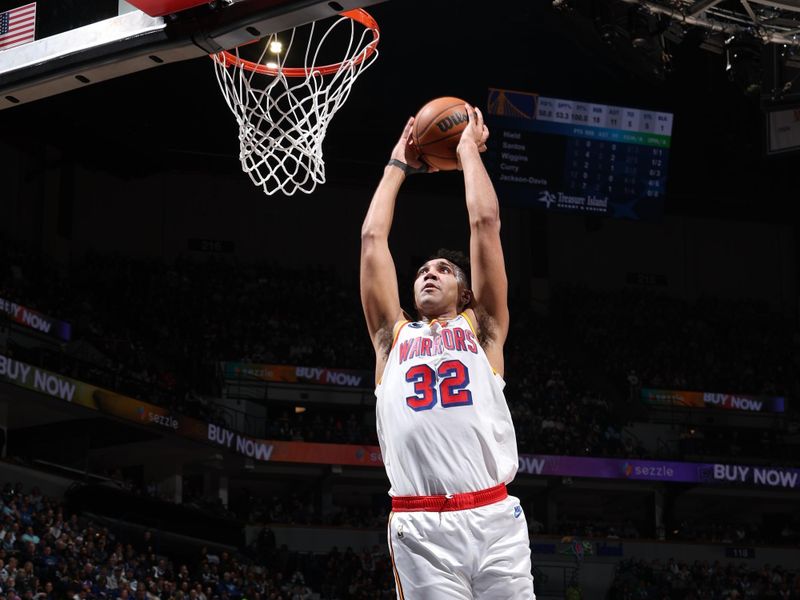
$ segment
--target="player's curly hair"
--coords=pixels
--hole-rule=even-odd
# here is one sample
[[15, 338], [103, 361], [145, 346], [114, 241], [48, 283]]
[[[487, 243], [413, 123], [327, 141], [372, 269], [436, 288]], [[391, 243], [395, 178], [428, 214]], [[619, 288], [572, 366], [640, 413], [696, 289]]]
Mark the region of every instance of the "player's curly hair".
[[470, 272], [470, 260], [463, 252], [456, 250], [452, 250], [444, 248], [440, 248], [426, 260], [432, 260], [442, 258], [454, 264], [458, 268], [456, 275], [467, 290], [471, 289]]

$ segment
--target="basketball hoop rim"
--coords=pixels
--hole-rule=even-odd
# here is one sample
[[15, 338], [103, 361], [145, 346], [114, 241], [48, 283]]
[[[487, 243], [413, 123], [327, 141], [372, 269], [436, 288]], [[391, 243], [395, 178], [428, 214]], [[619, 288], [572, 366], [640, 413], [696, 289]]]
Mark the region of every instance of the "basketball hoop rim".
[[[363, 25], [372, 33], [373, 39], [366, 47], [353, 61], [346, 61], [315, 67], [308, 69], [304, 67], [293, 67], [275, 68], [241, 58], [226, 50], [209, 56], [224, 67], [234, 66], [264, 75], [275, 76], [281, 74], [290, 78], [300, 78], [312, 75], [329, 75], [338, 72], [346, 62], [351, 67], [357, 66], [376, 52], [380, 30], [376, 20], [365, 10], [360, 8], [341, 12], [340, 16], [349, 18]], [[257, 40], [247, 43], [255, 43]]]

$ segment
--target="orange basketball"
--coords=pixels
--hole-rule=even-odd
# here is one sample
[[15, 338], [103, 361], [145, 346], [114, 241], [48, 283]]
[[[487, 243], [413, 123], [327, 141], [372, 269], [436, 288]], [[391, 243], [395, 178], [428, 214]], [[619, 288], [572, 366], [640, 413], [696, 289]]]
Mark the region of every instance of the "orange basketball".
[[433, 167], [443, 170], [454, 170], [458, 167], [456, 149], [462, 133], [468, 122], [468, 117], [464, 107], [465, 102], [459, 98], [451, 97], [439, 97], [425, 104], [418, 112], [415, 118], [412, 132], [413, 142], [420, 154], [420, 158]]

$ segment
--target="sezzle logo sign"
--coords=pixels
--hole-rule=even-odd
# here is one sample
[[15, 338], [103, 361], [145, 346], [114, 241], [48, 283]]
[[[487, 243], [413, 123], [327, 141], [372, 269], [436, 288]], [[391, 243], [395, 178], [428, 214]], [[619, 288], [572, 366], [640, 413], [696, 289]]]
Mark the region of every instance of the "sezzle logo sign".
[[626, 462], [622, 465], [622, 471], [626, 478], [634, 477], [635, 478], [655, 478], [658, 480], [662, 480], [675, 477], [676, 473], [673, 467], [665, 464], [659, 465], [639, 465]]
[[179, 423], [177, 419], [171, 416], [167, 415], [160, 415], [152, 412], [148, 412], [148, 418], [150, 422], [154, 423], [173, 430], [177, 430], [179, 427]]
[[136, 410], [141, 420], [156, 424], [176, 431], [179, 427], [179, 420], [169, 415], [162, 415], [149, 411], [145, 410], [145, 408], [140, 406]]

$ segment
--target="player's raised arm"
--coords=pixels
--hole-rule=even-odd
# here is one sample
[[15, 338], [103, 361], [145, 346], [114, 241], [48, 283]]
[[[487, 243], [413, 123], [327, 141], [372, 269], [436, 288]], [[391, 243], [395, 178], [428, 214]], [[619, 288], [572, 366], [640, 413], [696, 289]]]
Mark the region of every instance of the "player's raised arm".
[[476, 302], [488, 318], [488, 331], [484, 331], [485, 349], [495, 369], [502, 370], [502, 348], [508, 332], [509, 316], [507, 301], [508, 285], [500, 236], [500, 220], [498, 200], [494, 188], [480, 156], [485, 149], [489, 133], [479, 109], [466, 105], [469, 122], [462, 135], [458, 147], [458, 157], [464, 174], [466, 198], [470, 229], [470, 252], [472, 287]]
[[409, 139], [414, 119], [410, 117], [392, 153], [390, 163], [385, 167], [384, 174], [374, 194], [361, 231], [360, 283], [362, 303], [369, 333], [379, 359], [389, 348], [393, 325], [403, 317], [400, 305], [396, 270], [388, 245], [388, 238], [392, 223], [396, 198], [402, 183], [408, 172], [423, 172], [428, 170], [419, 159], [418, 154], [412, 146]]

